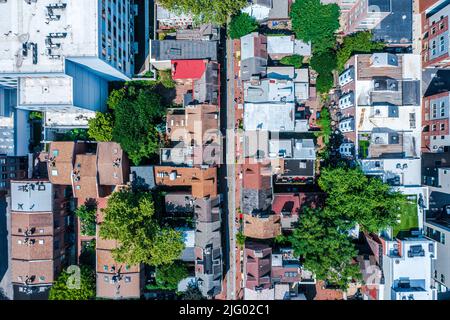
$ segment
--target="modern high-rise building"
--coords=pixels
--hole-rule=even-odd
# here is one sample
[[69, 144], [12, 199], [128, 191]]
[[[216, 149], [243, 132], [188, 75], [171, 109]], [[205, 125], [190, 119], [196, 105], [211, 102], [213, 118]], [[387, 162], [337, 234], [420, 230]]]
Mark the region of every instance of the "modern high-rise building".
[[0, 10], [2, 14], [0, 26], [0, 87], [17, 91], [17, 109], [56, 112], [65, 112], [96, 111], [104, 109], [107, 96], [107, 82], [111, 80], [128, 80], [134, 72], [134, 18], [136, 11], [132, 0], [68, 0], [62, 1], [50, 0], [0, 1]]

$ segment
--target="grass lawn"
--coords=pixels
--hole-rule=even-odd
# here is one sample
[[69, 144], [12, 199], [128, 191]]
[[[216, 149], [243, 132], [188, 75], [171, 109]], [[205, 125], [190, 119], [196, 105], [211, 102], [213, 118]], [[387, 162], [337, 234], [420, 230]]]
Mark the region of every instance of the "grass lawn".
[[412, 230], [418, 230], [418, 217], [417, 200], [415, 195], [413, 200], [410, 195], [411, 200], [408, 200], [406, 204], [402, 208], [402, 214], [400, 219], [400, 223], [397, 226], [393, 227], [393, 236], [400, 238], [410, 236]]

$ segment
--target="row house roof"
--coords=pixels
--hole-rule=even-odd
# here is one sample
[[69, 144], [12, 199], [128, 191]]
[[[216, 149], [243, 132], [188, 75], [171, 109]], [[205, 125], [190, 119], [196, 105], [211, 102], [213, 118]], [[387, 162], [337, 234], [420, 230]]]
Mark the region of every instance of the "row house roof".
[[72, 185], [75, 198], [84, 199], [97, 198], [111, 191], [113, 186], [124, 184], [128, 180], [129, 164], [128, 158], [118, 143], [112, 142], [99, 142], [95, 145], [83, 143], [67, 142], [51, 142], [47, 160], [50, 182], [59, 185]]
[[201, 78], [205, 72], [208, 61], [206, 60], [171, 60], [172, 68], [172, 79], [177, 80], [190, 79], [197, 80]]
[[11, 263], [12, 276], [13, 282], [19, 283], [23, 283], [29, 285], [35, 285], [50, 284], [56, 280], [54, 272], [55, 264], [54, 260], [37, 260], [32, 262], [25, 260], [21, 260], [13, 259]]
[[[139, 298], [143, 284], [143, 268], [139, 265], [129, 265], [117, 262], [113, 257], [112, 252], [119, 244], [116, 240], [110, 240], [101, 238], [99, 234], [99, 228], [97, 228], [96, 243], [96, 291], [97, 297], [113, 299]], [[107, 208], [108, 197], [97, 198], [97, 223], [99, 226], [103, 222], [104, 216], [103, 209]]]
[[154, 168], [156, 185], [171, 187], [175, 187], [179, 186], [184, 187], [192, 187], [192, 196], [197, 198], [210, 197], [217, 197], [217, 168], [215, 167], [202, 168], [192, 167], [155, 166]]
[[65, 196], [64, 187], [51, 184], [48, 180], [11, 180], [11, 192], [11, 246], [12, 282], [27, 286], [31, 285], [48, 286], [53, 282], [60, 269], [60, 258], [64, 252], [65, 241], [63, 232], [64, 226], [61, 221], [67, 213], [67, 200]]
[[217, 61], [217, 41], [208, 41], [196, 40], [192, 41], [188, 40], [151, 40], [151, 58], [157, 61], [170, 60], [181, 60], [208, 59], [213, 61]]
[[199, 104], [195, 105], [190, 105], [183, 108], [174, 108], [168, 110], [166, 124], [166, 131], [169, 137], [172, 142], [183, 142], [186, 144], [192, 144], [201, 146], [211, 140], [217, 140], [217, 138], [219, 127], [219, 109], [217, 105], [207, 104]]
[[301, 281], [300, 261], [294, 254], [292, 249], [288, 248], [281, 248], [273, 252], [273, 249], [269, 245], [257, 242], [247, 241], [245, 245], [244, 253], [245, 269], [245, 288], [255, 290], [268, 289], [273, 288], [274, 285], [281, 283], [295, 283]]
[[259, 289], [267, 289], [271, 287], [271, 281], [270, 277], [271, 269], [271, 260], [272, 248], [266, 244], [249, 242], [250, 243], [246, 243], [244, 251], [245, 275], [245, 287], [252, 289], [258, 288]]

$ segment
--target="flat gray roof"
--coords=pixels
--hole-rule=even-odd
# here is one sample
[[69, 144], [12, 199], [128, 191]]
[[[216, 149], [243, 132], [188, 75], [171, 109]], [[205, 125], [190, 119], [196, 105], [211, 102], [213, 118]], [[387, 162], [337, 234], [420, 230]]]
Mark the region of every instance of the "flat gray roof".
[[372, 30], [373, 34], [373, 39], [377, 41], [383, 41], [388, 44], [407, 44], [412, 43], [413, 33], [413, 0], [397, 0], [393, 1], [385, 0], [370, 0], [374, 5], [378, 5], [384, 12], [391, 12], [388, 16], [384, 18], [378, 26]]
[[[262, 104], [246, 103], [244, 106], [244, 124], [245, 130], [256, 130], [279, 131], [294, 131], [295, 129], [294, 103], [280, 104]], [[272, 116], [276, 114], [276, 117]]]
[[11, 210], [21, 212], [52, 212], [53, 203], [52, 184], [47, 181], [11, 181]]
[[183, 40], [153, 40], [151, 43], [151, 57], [154, 59], [159, 61], [163, 60], [204, 59], [209, 59], [217, 62], [217, 41], [205, 41], [197, 40], [199, 41]]
[[153, 189], [156, 185], [155, 186], [155, 181], [153, 169], [153, 166], [131, 166], [130, 169], [131, 174], [133, 174], [133, 178], [139, 183], [149, 189]]

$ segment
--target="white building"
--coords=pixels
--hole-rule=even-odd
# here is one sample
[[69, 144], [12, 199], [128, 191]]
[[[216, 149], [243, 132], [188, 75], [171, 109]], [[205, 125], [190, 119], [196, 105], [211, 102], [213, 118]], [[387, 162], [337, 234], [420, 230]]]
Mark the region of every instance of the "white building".
[[272, 10], [273, 6], [272, 0], [251, 0], [253, 1], [249, 1], [249, 5], [241, 10], [244, 13], [246, 13], [260, 22], [268, 19], [269, 17], [270, 11]]
[[436, 246], [434, 241], [421, 237], [416, 238], [407, 238], [403, 240], [388, 241], [384, 241], [382, 261], [382, 268], [385, 281], [380, 288], [380, 300], [437, 300], [437, 292], [431, 283], [432, 273], [432, 263], [436, 258]]
[[256, 130], [275, 132], [304, 132], [308, 131], [309, 127], [308, 121], [303, 119], [295, 119], [295, 104], [293, 103], [278, 104], [270, 103], [245, 103], [244, 108], [244, 129], [247, 131], [258, 131]]
[[315, 147], [313, 139], [279, 139], [272, 137], [268, 142], [268, 149], [269, 151], [268, 156], [272, 159], [276, 158], [299, 159], [315, 160], [316, 158]]
[[437, 258], [434, 262], [432, 268], [432, 275], [439, 292], [450, 292], [450, 214], [446, 212], [441, 216], [427, 219], [425, 223], [425, 235], [429, 238], [434, 240], [437, 248]]
[[294, 86], [294, 82], [290, 79], [278, 79], [268, 78], [262, 79], [256, 78], [249, 81], [244, 81], [243, 85], [244, 89], [244, 101], [247, 103], [264, 103], [281, 104], [292, 103], [295, 101]]
[[270, 22], [275, 22], [275, 26], [278, 21], [289, 20], [289, 14], [290, 0], [248, 0], [249, 4], [244, 8], [241, 11], [248, 14], [254, 18], [260, 23], [268, 23], [270, 28]]
[[134, 22], [135, 8], [130, 0], [105, 1], [83, 0], [41, 0], [37, 1], [9, 1], [0, 3], [1, 18], [0, 26], [0, 85], [17, 91], [17, 108], [24, 110], [64, 112], [96, 111], [104, 109], [107, 96], [107, 82], [111, 80], [127, 80], [133, 75], [134, 59]]
[[312, 48], [310, 43], [305, 43], [301, 40], [295, 39], [295, 36], [267, 36], [267, 51], [270, 57], [275, 60], [280, 60], [284, 57], [293, 55], [310, 56], [312, 53]]
[[421, 89], [421, 55], [407, 54], [396, 55], [387, 53], [376, 53], [374, 54], [355, 55], [347, 62], [346, 69], [339, 75], [339, 82], [342, 92], [338, 105], [341, 118], [338, 126], [344, 137], [343, 144], [340, 149], [341, 155], [348, 157], [352, 155], [360, 161], [364, 172], [368, 174], [376, 174], [382, 176], [384, 181], [397, 185], [420, 186], [421, 182], [420, 156], [422, 123], [421, 104], [422, 100]]

